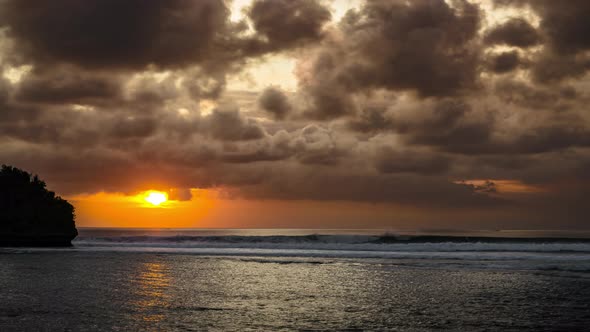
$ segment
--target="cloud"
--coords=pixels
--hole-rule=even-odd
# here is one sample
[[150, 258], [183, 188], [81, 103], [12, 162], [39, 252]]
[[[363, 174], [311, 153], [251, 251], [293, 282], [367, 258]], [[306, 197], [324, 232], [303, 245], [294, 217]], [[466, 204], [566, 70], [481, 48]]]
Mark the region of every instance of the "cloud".
[[162, 2], [127, 1], [123, 2], [115, 0], [80, 2], [69, 0], [61, 0], [41, 3], [20, 1], [4, 1], [0, 9], [2, 23], [9, 28], [9, 36], [17, 41], [23, 56], [41, 66], [56, 63], [71, 63], [81, 67], [92, 68], [145, 69], [149, 64], [165, 68], [182, 66], [192, 63], [205, 61], [209, 55], [221, 46], [216, 38], [230, 29], [228, 17], [229, 11], [222, 0], [189, 1], [185, 0], [174, 0]]
[[389, 147], [383, 147], [378, 153], [375, 165], [378, 170], [383, 173], [415, 173], [428, 175], [429, 174], [437, 174], [446, 172], [450, 166], [450, 159], [444, 156], [435, 154], [429, 151], [421, 152], [409, 150], [410, 151], [397, 151]]
[[494, 206], [505, 204], [502, 200], [475, 193], [471, 187], [452, 183], [442, 179], [420, 176], [380, 175], [368, 174], [352, 176], [329, 170], [317, 171], [301, 171], [294, 173], [282, 168], [281, 173], [290, 175], [279, 177], [274, 172], [267, 175], [266, 181], [254, 186], [246, 186], [237, 194], [243, 197], [285, 199], [336, 200], [371, 202], [396, 202], [404, 204], [414, 204], [420, 206], [455, 208]]
[[480, 192], [488, 194], [493, 194], [497, 192], [498, 191], [496, 183], [492, 181], [488, 180], [485, 180], [483, 184], [475, 185], [474, 184], [474, 189], [478, 192]]
[[175, 188], [168, 191], [168, 199], [172, 200], [185, 201], [190, 201], [192, 198], [192, 194], [190, 188]]
[[525, 48], [537, 45], [541, 42], [541, 37], [534, 27], [528, 22], [521, 18], [513, 18], [497, 26], [487, 32], [484, 39], [485, 42], [492, 45], [505, 45]]
[[294, 138], [293, 143], [297, 152], [296, 157], [301, 163], [311, 165], [334, 165], [338, 163], [342, 156], [346, 154], [345, 150], [348, 144], [347, 142], [339, 142], [338, 139], [332, 131], [317, 125], [311, 124], [303, 128], [298, 135]]
[[389, 107], [383, 118], [374, 123], [385, 130], [394, 131], [400, 134], [403, 141], [407, 143], [434, 147], [439, 150], [461, 153], [474, 153], [480, 150], [484, 150], [494, 129], [494, 121], [484, 112], [474, 109], [470, 103], [457, 99], [447, 99], [434, 102], [428, 101], [421, 103]]
[[546, 52], [539, 55], [532, 69], [532, 77], [538, 82], [546, 84], [558, 83], [569, 78], [582, 78], [590, 68], [590, 58], [584, 55], [579, 56], [575, 54], [573, 55], [561, 55], [550, 52]]
[[208, 117], [208, 127], [207, 129], [213, 138], [226, 141], [250, 140], [259, 139], [264, 137], [264, 131], [255, 121], [241, 117], [238, 109], [215, 109], [212, 114]]
[[274, 87], [268, 87], [263, 91], [258, 100], [258, 103], [260, 107], [273, 115], [277, 119], [283, 119], [291, 110], [291, 106], [287, 98], [283, 92], [279, 89]]
[[323, 27], [331, 18], [331, 14], [327, 7], [323, 6], [319, 1], [313, 0], [255, 0], [251, 6], [247, 9], [247, 16], [252, 22], [254, 28], [263, 41], [263, 44], [271, 50], [289, 48], [305, 42], [313, 41], [321, 39]]
[[539, 30], [542, 38], [546, 40], [545, 47], [538, 56], [538, 60], [533, 69], [534, 78], [539, 82], [548, 83], [557, 82], [570, 77], [579, 77], [585, 74], [590, 68], [590, 59], [586, 53], [590, 48], [590, 38], [586, 32], [590, 29], [590, 24], [587, 19], [590, 12], [590, 3], [582, 0], [564, 1], [541, 0], [537, 1], [523, 0], [497, 0], [496, 4], [500, 6], [529, 7], [540, 17], [540, 25]]
[[477, 6], [466, 1], [454, 1], [454, 8], [444, 1], [421, 1], [368, 1], [357, 11], [349, 11], [340, 23], [337, 31], [333, 31], [331, 39], [325, 41], [309, 63], [299, 69], [300, 82], [305, 92], [310, 95], [312, 103], [309, 115], [321, 119], [332, 118], [353, 113], [355, 109], [349, 94], [378, 88], [413, 91], [424, 97], [455, 95], [475, 88], [477, 84], [477, 70], [479, 53], [475, 42], [480, 23], [480, 11]]
[[[582, 202], [588, 191], [587, 169], [590, 164], [590, 119], [588, 113], [588, 55], [586, 2], [528, 1], [496, 1], [497, 6], [509, 6], [514, 15], [491, 27], [481, 24], [489, 19], [473, 0], [366, 1], [335, 22], [323, 1], [257, 0], [245, 7], [241, 21], [231, 21], [225, 0], [173, 0], [162, 3], [139, 1], [55, 1], [34, 4], [29, 0], [0, 2], [3, 37], [0, 41], [0, 160], [36, 172], [63, 194], [104, 191], [137, 192], [149, 184], [164, 190], [180, 188], [170, 196], [190, 200], [188, 188], [217, 188], [246, 199], [346, 200], [418, 207], [430, 214], [436, 209], [501, 211], [524, 220], [541, 220], [548, 225], [571, 206], [573, 225], [579, 225], [587, 211]], [[295, 64], [297, 91], [286, 92], [273, 85], [282, 77], [252, 76], [264, 90], [233, 91], [231, 83], [253, 64], [261, 68], [277, 54]], [[463, 179], [498, 179], [544, 190], [536, 195], [500, 196], [503, 183], [457, 183]]]
[[505, 73], [510, 72], [518, 68], [522, 64], [519, 53], [516, 51], [509, 52], [504, 52], [497, 55], [492, 56], [490, 60], [488, 65], [490, 70], [496, 73]]
[[505, 103], [533, 109], [565, 109], [573, 107], [573, 103], [579, 98], [579, 92], [570, 86], [565, 86], [557, 88], [549, 88], [542, 86], [537, 86], [521, 80], [507, 79], [502, 79], [495, 82], [492, 92], [497, 96]]
[[83, 104], [95, 101], [99, 102], [105, 99], [117, 99], [121, 97], [121, 87], [118, 81], [108, 77], [67, 72], [52, 72], [39, 75], [31, 75], [32, 77], [25, 79], [18, 87], [15, 97], [18, 101], [23, 102], [58, 104], [65, 104], [70, 103]]
[[572, 147], [590, 147], [590, 130], [584, 125], [571, 125], [567, 127], [560, 125], [543, 125], [520, 135], [512, 144], [512, 148], [506, 147], [506, 151], [513, 151], [517, 153], [539, 153], [557, 150]]
[[110, 130], [108, 134], [111, 137], [129, 138], [132, 137], [145, 137], [149, 136], [154, 133], [157, 127], [156, 122], [153, 118], [144, 117], [142, 118], [129, 118], [123, 119], [114, 123]]
[[[129, 73], [145, 71], [176, 71], [183, 70], [193, 75], [183, 82], [195, 98], [218, 98], [224, 89], [227, 74], [239, 72], [250, 61], [265, 55], [294, 49], [321, 39], [323, 26], [330, 20], [330, 11], [316, 0], [271, 1], [255, 0], [249, 8], [243, 21], [235, 22], [230, 19], [230, 11], [225, 0], [173, 0], [162, 2], [100, 0], [90, 0], [83, 4], [70, 0], [58, 0], [40, 4], [30, 1], [7, 0], [0, 3], [0, 28], [8, 41], [3, 45], [11, 54], [4, 59], [12, 65], [32, 65], [35, 71], [43, 74], [40, 82], [27, 87], [23, 94], [31, 93], [40, 98], [48, 98], [53, 94], [45, 87], [57, 90], [56, 99], [79, 81], [80, 85], [77, 89], [92, 88], [96, 94], [114, 92], [106, 81], [94, 81], [81, 77], [79, 71], [98, 72], [102, 74]], [[47, 78], [55, 68], [64, 68], [73, 74], [69, 77], [63, 73]], [[79, 91], [80, 94], [87, 94], [93, 91]], [[249, 30], [249, 24], [253, 25], [254, 31]]]
[[558, 54], [569, 54], [587, 50], [590, 48], [590, 36], [586, 33], [590, 27], [590, 23], [586, 19], [590, 13], [590, 3], [582, 0], [578, 0], [563, 2], [559, 2], [548, 0], [532, 1], [528, 3], [541, 17], [540, 27], [548, 37], [551, 46]]

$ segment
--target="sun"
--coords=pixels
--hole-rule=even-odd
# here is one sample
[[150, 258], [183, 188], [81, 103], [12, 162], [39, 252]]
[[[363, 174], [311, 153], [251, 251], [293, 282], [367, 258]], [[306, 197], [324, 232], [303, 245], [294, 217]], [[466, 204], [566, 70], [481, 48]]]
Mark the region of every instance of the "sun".
[[155, 206], [158, 206], [168, 200], [167, 194], [163, 192], [153, 191], [152, 191], [148, 193], [148, 194], [144, 199], [151, 204]]

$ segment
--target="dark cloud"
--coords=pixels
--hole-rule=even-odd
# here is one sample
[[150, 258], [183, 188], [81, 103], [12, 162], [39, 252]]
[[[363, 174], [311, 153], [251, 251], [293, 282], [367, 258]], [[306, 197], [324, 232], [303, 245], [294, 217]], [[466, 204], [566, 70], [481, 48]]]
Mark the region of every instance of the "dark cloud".
[[[358, 51], [364, 56], [359, 63], [352, 64], [350, 73], [353, 77], [371, 80], [373, 84], [389, 88], [414, 89], [422, 95], [442, 95], [455, 92], [460, 89], [472, 86], [475, 80], [476, 53], [469, 44], [476, 35], [479, 24], [479, 8], [465, 1], [457, 1], [453, 3], [458, 7], [453, 8], [443, 1], [415, 1], [411, 2], [393, 1], [371, 1], [361, 10], [359, 18], [349, 20], [342, 30], [346, 34], [352, 34], [352, 39], [358, 44], [346, 45], [353, 51]], [[369, 68], [363, 68], [362, 59], [369, 62]], [[364, 34], [370, 34], [363, 39], [354, 40]]]
[[114, 137], [124, 138], [139, 137], [145, 137], [149, 136], [154, 133], [157, 127], [155, 119], [147, 117], [141, 118], [129, 118], [121, 119], [115, 122], [109, 132], [109, 136]]
[[101, 68], [143, 69], [152, 64], [161, 67], [177, 67], [206, 60], [215, 49], [219, 48], [217, 36], [226, 33], [230, 28], [228, 24], [229, 11], [222, 0], [205, 0], [201, 1], [175, 0], [160, 2], [103, 0], [80, 3], [74, 0], [61, 0], [40, 3], [28, 0], [19, 1], [3, 1], [0, 10], [1, 22], [10, 29], [8, 35], [16, 40], [25, 56], [38, 64], [63, 63], [71, 63], [82, 67]]
[[476, 87], [479, 52], [474, 43], [480, 23], [480, 12], [477, 6], [466, 1], [455, 1], [452, 7], [444, 1], [421, 1], [368, 1], [357, 11], [349, 11], [340, 24], [337, 33], [343, 35], [325, 42], [310, 65], [300, 71], [301, 84], [312, 100], [310, 115], [320, 119], [331, 118], [355, 112], [354, 104], [349, 99], [351, 93], [374, 88], [415, 91], [422, 96], [440, 96], [453, 95]]
[[549, 109], [564, 110], [574, 107], [575, 101], [579, 98], [577, 91], [571, 87], [567, 86], [557, 88], [549, 88], [541, 86], [536, 86], [521, 80], [502, 79], [496, 82], [493, 91], [494, 94], [500, 98], [505, 103], [533, 109]]
[[415, 173], [428, 175], [429, 174], [437, 174], [446, 172], [450, 166], [450, 158], [435, 154], [430, 151], [423, 152], [409, 151], [397, 151], [391, 148], [383, 148], [378, 151], [375, 167], [382, 173]]
[[590, 49], [590, 37], [587, 33], [590, 29], [590, 23], [587, 18], [590, 13], [590, 3], [583, 0], [561, 1], [542, 0], [540, 1], [532, 1], [528, 4], [541, 15], [541, 21], [540, 26], [549, 38], [550, 44], [555, 51], [560, 54], [570, 54]]
[[525, 48], [537, 45], [541, 42], [541, 37], [534, 27], [528, 22], [521, 18], [513, 18], [500, 25], [495, 27], [487, 32], [484, 39], [485, 42], [492, 45], [497, 44]]
[[291, 137], [286, 131], [280, 131], [272, 135], [267, 135], [262, 139], [247, 141], [237, 141], [224, 143], [219, 159], [223, 162], [234, 164], [243, 164], [252, 163], [284, 160], [291, 157], [294, 152], [290, 144]]
[[404, 104], [398, 105], [394, 104], [385, 108], [369, 108], [361, 112], [360, 116], [349, 123], [350, 128], [365, 133], [392, 132], [399, 134], [404, 144], [429, 146], [437, 150], [470, 154], [485, 153], [490, 147], [491, 137], [496, 125], [493, 117], [489, 113], [474, 109], [469, 103], [462, 100], [453, 98], [454, 99], [443, 99], [435, 102], [431, 101], [415, 104]]
[[575, 125], [568, 122], [568, 124], [540, 125], [529, 125], [523, 124], [518, 132], [506, 137], [490, 137], [490, 128], [484, 125], [462, 128], [448, 136], [442, 137], [435, 135], [426, 137], [430, 140], [417, 142], [437, 146], [441, 149], [447, 151], [472, 155], [491, 154], [497, 154], [510, 155], [519, 155], [545, 153], [577, 147], [590, 147], [590, 132], [588, 127], [584, 125]]
[[587, 125], [580, 123], [576, 125], [575, 122], [569, 123], [569, 120], [567, 125], [560, 124], [548, 125], [543, 125], [535, 128], [531, 128], [520, 135], [512, 143], [510, 148], [508, 145], [504, 151], [513, 151], [517, 153], [540, 153], [558, 150], [573, 147], [590, 147], [590, 129]]
[[346, 89], [336, 86], [331, 86], [332, 83], [318, 82], [312, 85], [304, 87], [303, 90], [311, 96], [309, 108], [304, 113], [306, 117], [318, 120], [328, 120], [346, 115], [350, 115], [355, 113], [357, 109], [351, 94], [347, 94]]
[[506, 203], [500, 199], [478, 194], [469, 186], [453, 183], [443, 179], [405, 174], [401, 175], [388, 175], [360, 174], [353, 176], [343, 174], [329, 170], [320, 171], [300, 170], [295, 173], [285, 169], [280, 169], [281, 173], [290, 175], [288, 177], [277, 175], [278, 170], [268, 172], [263, 182], [255, 186], [247, 186], [241, 189], [239, 195], [254, 198], [332, 200], [376, 202], [396, 202], [404, 204], [413, 204], [421, 206], [456, 208], [495, 206], [502, 205]]
[[391, 130], [395, 127], [391, 119], [383, 107], [368, 107], [361, 110], [356, 118], [352, 119], [349, 123], [349, 126], [352, 130], [365, 133], [374, 133], [387, 130]]
[[555, 116], [553, 119], [549, 118], [542, 119], [545, 121], [530, 121], [535, 123], [529, 123], [525, 120], [512, 128], [514, 131], [505, 136], [489, 137], [484, 141], [481, 141], [475, 144], [468, 143], [456, 145], [442, 145], [441, 148], [447, 151], [476, 155], [493, 154], [502, 155], [506, 158], [513, 158], [512, 155], [527, 155], [547, 153], [566, 150], [579, 147], [583, 148], [590, 147], [590, 128], [578, 118], [577, 124], [575, 118], [569, 119], [561, 119]]
[[405, 140], [410, 143], [431, 146], [441, 150], [464, 153], [476, 153], [489, 143], [491, 134], [494, 128], [494, 121], [486, 116], [477, 114], [468, 103], [458, 100], [444, 100], [424, 109], [417, 110], [413, 108], [394, 110], [391, 115], [391, 121], [395, 130], [404, 135]]
[[[4, 77], [0, 76], [0, 106], [4, 106], [8, 99], [11, 93], [12, 87], [11, 85]], [[2, 67], [0, 67], [0, 70], [2, 70]]]
[[590, 59], [586, 53], [590, 48], [590, 38], [587, 32], [590, 28], [590, 23], [587, 18], [590, 14], [590, 2], [582, 0], [563, 1], [541, 0], [496, 0], [496, 5], [505, 6], [529, 7], [540, 16], [540, 32], [546, 41], [545, 48], [538, 56], [538, 60], [533, 69], [533, 76], [537, 81], [545, 83], [554, 83], [570, 77], [581, 77], [590, 69]]
[[273, 115], [277, 119], [283, 119], [291, 110], [291, 106], [287, 98], [283, 92], [279, 89], [274, 87], [268, 87], [263, 91], [258, 100], [259, 106]]
[[[164, 3], [112, 0], [83, 2], [64, 0], [39, 3], [30, 0], [0, 1], [0, 21], [5, 28], [0, 43], [0, 160], [38, 173], [62, 194], [105, 191], [134, 193], [149, 184], [169, 192], [171, 199], [190, 200], [192, 188], [224, 188], [234, 197], [253, 199], [341, 200], [413, 206], [432, 214], [433, 209], [471, 209], [474, 217], [494, 210], [509, 214], [516, 220], [542, 220], [546, 226], [571, 207], [572, 225], [579, 225], [588, 210], [583, 204], [588, 192], [587, 170], [590, 163], [590, 129], [587, 86], [588, 55], [586, 2], [504, 0], [502, 5], [531, 9], [539, 18], [538, 29], [519, 17], [481, 31], [484, 15], [474, 1], [452, 0], [370, 0], [346, 14], [340, 22], [330, 22], [330, 13], [321, 1], [256, 0], [245, 10], [242, 22], [231, 22], [225, 0], [172, 0]], [[257, 91], [224, 91], [249, 63], [261, 66], [278, 51], [297, 60], [298, 91], [289, 94], [275, 87]], [[504, 179], [540, 190], [506, 197], [501, 188]]]
[[[118, 88], [112, 80], [104, 79], [105, 74], [126, 73], [142, 71], [182, 70], [187, 74], [182, 83], [194, 99], [220, 97], [225, 87], [227, 73], [236, 73], [251, 60], [268, 54], [296, 48], [322, 38], [322, 27], [330, 18], [330, 12], [316, 0], [280, 1], [255, 1], [248, 10], [246, 20], [236, 22], [230, 21], [230, 11], [225, 0], [173, 0], [163, 2], [92, 0], [82, 4], [72, 0], [58, 0], [40, 4], [30, 0], [19, 1], [9, 0], [0, 3], [0, 26], [10, 46], [10, 57], [4, 58], [13, 65], [29, 64], [33, 66], [37, 78], [22, 86], [19, 98], [43, 102], [57, 103], [92, 98], [114, 98]], [[256, 33], [249, 33], [247, 19], [253, 24]], [[94, 77], [87, 72], [101, 73], [103, 78]], [[148, 100], [154, 96], [146, 94], [137, 98]], [[68, 71], [53, 72], [65, 67]]]
[[255, 121], [242, 117], [237, 109], [230, 108], [228, 109], [215, 109], [209, 117], [208, 130], [213, 138], [226, 141], [252, 140], [264, 137], [264, 131]]
[[538, 82], [547, 84], [558, 83], [569, 78], [582, 78], [590, 68], [590, 58], [586, 56], [570, 55], [560, 55], [550, 52], [546, 52], [539, 55], [536, 62], [532, 68], [532, 77]]
[[490, 70], [496, 73], [505, 73], [510, 72], [518, 68], [522, 63], [518, 51], [512, 51], [510, 52], [505, 52], [495, 55], [491, 56], [489, 60], [488, 66]]
[[26, 102], [56, 104], [65, 104], [72, 103], [83, 104], [95, 102], [101, 102], [101, 100], [115, 99], [119, 99], [122, 93], [119, 81], [106, 77], [94, 76], [68, 72], [53, 72], [48, 75], [32, 75], [26, 78], [18, 87], [15, 98], [19, 101]]
[[300, 134], [296, 136], [293, 143], [297, 152], [296, 158], [303, 164], [318, 165], [334, 165], [338, 163], [342, 156], [347, 154], [334, 136], [334, 134], [331, 130], [315, 125], [308, 125], [301, 130]]
[[255, 30], [262, 39], [262, 43], [271, 50], [289, 48], [305, 42], [319, 40], [322, 35], [322, 27], [331, 19], [331, 14], [328, 9], [315, 0], [256, 0], [247, 10], [247, 14], [252, 23]]

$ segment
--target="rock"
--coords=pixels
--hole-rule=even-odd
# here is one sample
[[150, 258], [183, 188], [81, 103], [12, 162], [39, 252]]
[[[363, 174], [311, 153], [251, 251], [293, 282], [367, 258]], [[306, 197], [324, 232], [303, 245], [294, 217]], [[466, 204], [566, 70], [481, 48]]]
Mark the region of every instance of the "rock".
[[37, 177], [27, 172], [11, 166], [3, 165], [0, 171], [0, 246], [71, 246], [71, 242], [78, 234], [75, 224], [74, 208], [70, 203], [46, 189], [46, 184]]

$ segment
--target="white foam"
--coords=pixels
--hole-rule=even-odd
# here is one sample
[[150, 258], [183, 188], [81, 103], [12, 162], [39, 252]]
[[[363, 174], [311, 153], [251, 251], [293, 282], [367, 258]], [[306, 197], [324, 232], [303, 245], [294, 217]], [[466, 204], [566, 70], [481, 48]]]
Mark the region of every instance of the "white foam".
[[590, 242], [524, 242], [463, 242], [377, 243], [380, 237], [357, 235], [316, 235], [312, 236], [231, 236], [209, 237], [182, 236], [162, 237], [152, 236], [81, 238], [75, 240], [74, 245], [84, 247], [135, 247], [158, 248], [210, 248], [277, 249], [320, 250], [355, 251], [396, 252], [519, 252], [556, 253], [590, 253]]

